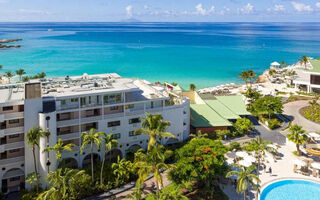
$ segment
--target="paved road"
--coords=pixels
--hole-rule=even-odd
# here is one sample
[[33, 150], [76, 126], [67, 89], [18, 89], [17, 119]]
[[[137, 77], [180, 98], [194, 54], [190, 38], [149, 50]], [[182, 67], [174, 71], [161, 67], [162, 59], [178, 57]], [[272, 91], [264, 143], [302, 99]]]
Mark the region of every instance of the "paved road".
[[282, 128], [287, 126], [289, 122], [289, 120], [285, 119], [283, 120], [286, 120], [283, 126], [277, 129], [271, 131], [263, 126], [258, 122], [257, 118], [256, 118], [252, 116], [247, 117], [253, 122], [254, 126], [254, 134], [248, 135], [250, 136], [245, 136], [240, 138], [236, 138], [231, 140], [227, 140], [223, 142], [226, 143], [230, 143], [228, 142], [238, 141], [238, 142], [242, 141], [246, 141], [254, 138], [258, 136], [259, 136], [263, 139], [261, 140], [268, 140], [281, 145], [285, 144], [286, 140], [286, 137], [282, 134], [279, 132]]
[[[303, 126], [304, 129], [309, 132], [318, 131], [320, 131], [320, 124], [315, 123], [303, 117], [299, 112], [300, 109], [304, 107], [309, 105], [308, 102], [309, 101], [297, 101], [293, 102], [289, 102], [291, 103], [284, 104], [284, 114], [285, 114], [290, 117], [293, 121], [293, 124], [297, 124]], [[320, 101], [319, 102], [320, 104]]]

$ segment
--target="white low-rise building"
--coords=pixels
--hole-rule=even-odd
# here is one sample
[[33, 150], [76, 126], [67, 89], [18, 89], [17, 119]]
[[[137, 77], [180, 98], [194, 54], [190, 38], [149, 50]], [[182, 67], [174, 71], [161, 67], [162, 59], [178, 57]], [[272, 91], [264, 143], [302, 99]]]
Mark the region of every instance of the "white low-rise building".
[[147, 135], [134, 135], [134, 131], [142, 126], [140, 119], [147, 112], [154, 114], [160, 113], [165, 121], [169, 121], [171, 125], [167, 130], [175, 135], [177, 139], [167, 138], [162, 139], [161, 143], [165, 145], [188, 139], [190, 130], [189, 99], [173, 93], [164, 86], [160, 85], [154, 85], [144, 80], [123, 78], [116, 73], [108, 74], [88, 75], [45, 79], [22, 84], [1, 85], [0, 90], [0, 167], [1, 186], [4, 192], [20, 190], [24, 185], [25, 177], [34, 171], [33, 157], [32, 152], [26, 141], [26, 133], [32, 128], [38, 126], [51, 132], [49, 138], [40, 138], [40, 149], [36, 149], [38, 161], [37, 165], [41, 176], [41, 184], [45, 185], [45, 178], [48, 172], [56, 169], [61, 163], [56, 162], [55, 152], [43, 152], [45, 146], [54, 146], [60, 137], [65, 143], [72, 143], [76, 144], [72, 152], [63, 152], [62, 158], [69, 167], [81, 168], [90, 163], [90, 152], [89, 148], [80, 153], [81, 142], [80, 137], [81, 133], [92, 128], [110, 134], [119, 141], [118, 147], [107, 153], [103, 148], [99, 150], [95, 149], [95, 159], [101, 159], [105, 158], [110, 161], [115, 160], [118, 156], [123, 157], [140, 147], [147, 148], [148, 139]]

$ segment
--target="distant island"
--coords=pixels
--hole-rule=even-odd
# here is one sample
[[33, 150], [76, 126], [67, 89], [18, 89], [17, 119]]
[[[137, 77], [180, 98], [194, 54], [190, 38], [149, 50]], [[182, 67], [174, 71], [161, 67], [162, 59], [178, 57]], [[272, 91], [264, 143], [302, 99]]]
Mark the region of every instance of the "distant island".
[[10, 43], [20, 41], [23, 39], [0, 39], [0, 48], [19, 48], [22, 46], [20, 45], [5, 45], [3, 44]]

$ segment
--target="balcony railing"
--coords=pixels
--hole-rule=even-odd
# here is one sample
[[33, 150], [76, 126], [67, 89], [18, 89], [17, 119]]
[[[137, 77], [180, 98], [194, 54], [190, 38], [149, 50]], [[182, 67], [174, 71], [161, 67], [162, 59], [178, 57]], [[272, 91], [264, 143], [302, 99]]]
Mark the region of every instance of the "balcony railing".
[[96, 122], [102, 119], [102, 116], [100, 115], [96, 116], [85, 117], [81, 118], [81, 123], [85, 123]]
[[104, 117], [105, 119], [109, 118], [113, 118], [122, 117], [124, 116], [124, 112], [121, 112], [119, 113], [105, 114]]
[[79, 104], [77, 103], [73, 104], [69, 104], [61, 105], [57, 107], [57, 110], [64, 110], [75, 109], [79, 108]]
[[4, 114], [4, 120], [18, 119], [23, 118], [24, 118], [24, 112], [15, 112], [11, 113], [8, 113]]
[[60, 138], [63, 140], [68, 140], [75, 139], [79, 138], [79, 132], [74, 132], [72, 133], [60, 135], [57, 137]]
[[23, 148], [24, 148], [24, 141], [18, 141], [20, 142], [16, 142], [5, 144], [0, 145], [0, 152], [2, 153], [8, 150]]
[[18, 156], [18, 157], [3, 159], [0, 160], [0, 165], [5, 165], [12, 164], [18, 162], [24, 162], [25, 160], [25, 156]]
[[69, 126], [78, 125], [79, 123], [79, 119], [73, 119], [69, 120], [57, 121], [57, 127], [62, 127]]
[[18, 127], [10, 128], [0, 130], [0, 137], [5, 137], [3, 136], [9, 135], [23, 133], [24, 131], [24, 127], [22, 126]]

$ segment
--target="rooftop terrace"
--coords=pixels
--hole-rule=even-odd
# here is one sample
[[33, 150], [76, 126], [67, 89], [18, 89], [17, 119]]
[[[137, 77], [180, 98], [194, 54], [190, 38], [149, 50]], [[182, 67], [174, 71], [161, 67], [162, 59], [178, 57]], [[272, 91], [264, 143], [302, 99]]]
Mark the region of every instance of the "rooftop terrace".
[[[163, 87], [155, 86], [148, 82], [144, 80], [124, 78], [115, 73], [89, 75], [85, 73], [81, 76], [72, 76], [48, 78], [44, 79], [31, 80], [30, 83], [34, 83], [41, 82], [42, 86], [42, 96], [49, 98], [61, 98], [77, 96], [87, 96], [91, 94], [97, 94], [121, 92], [133, 92], [127, 95], [129, 101], [138, 101], [150, 99], [163, 98], [168, 96]], [[0, 85], [0, 103], [4, 103], [6, 102], [24, 100], [24, 83], [19, 83], [13, 84]]]

